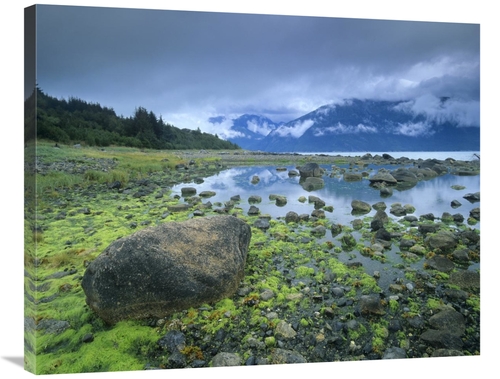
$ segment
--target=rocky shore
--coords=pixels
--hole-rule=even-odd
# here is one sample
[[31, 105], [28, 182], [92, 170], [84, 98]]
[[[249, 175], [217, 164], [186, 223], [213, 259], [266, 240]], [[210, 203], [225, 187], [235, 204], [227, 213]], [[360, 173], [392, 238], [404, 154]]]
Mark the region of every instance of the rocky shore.
[[[464, 216], [424, 214], [406, 204], [399, 209], [383, 201], [368, 205], [361, 199], [353, 199], [353, 212], [359, 214], [350, 225], [338, 225], [333, 211], [318, 198], [306, 199], [311, 205], [310, 214], [298, 215], [286, 210], [286, 201], [281, 205], [286, 216], [274, 218], [266, 214], [243, 212], [241, 204], [258, 205], [259, 199], [229, 198], [219, 207], [210, 203], [210, 195], [188, 194], [171, 197], [170, 188], [179, 183], [189, 184], [233, 165], [297, 163], [298, 168], [309, 163], [355, 165], [362, 168], [366, 164], [393, 165], [395, 169], [372, 177], [370, 185], [379, 187], [380, 191], [399, 185], [407, 185], [451, 172], [457, 175], [479, 175], [479, 161], [394, 159], [390, 155], [353, 157], [259, 153], [216, 153], [217, 161], [202, 161], [214, 157], [214, 152], [176, 152], [187, 163], [172, 170], [151, 173], [140, 179], [122, 183], [96, 183], [70, 188], [57, 188], [43, 195], [34, 236], [38, 241], [38, 254], [26, 267], [26, 301], [39, 306], [38, 318], [25, 317], [26, 332], [38, 334], [38, 342], [26, 339], [27, 351], [38, 351], [41, 373], [82, 372], [122, 369], [131, 370], [205, 367], [478, 355], [480, 351], [480, 276], [479, 271], [480, 253], [479, 208]], [[122, 322], [112, 327], [106, 326], [85, 303], [81, 282], [87, 267], [111, 242], [149, 226], [220, 214], [233, 215], [248, 224], [252, 231], [243, 281], [231, 297], [176, 312], [168, 316]], [[36, 162], [40, 176], [54, 169], [84, 174], [88, 170], [111, 170], [118, 163], [111, 158], [50, 163]], [[75, 357], [84, 352], [95, 351], [103, 355], [75, 365]], [[117, 348], [105, 358], [105, 348], [117, 333], [125, 337], [116, 340]], [[372, 261], [381, 264], [384, 269], [367, 273], [366, 264]], [[404, 262], [395, 264], [390, 257], [395, 254]], [[373, 209], [377, 211], [375, 217], [364, 216]], [[470, 195], [479, 203], [479, 193]]]

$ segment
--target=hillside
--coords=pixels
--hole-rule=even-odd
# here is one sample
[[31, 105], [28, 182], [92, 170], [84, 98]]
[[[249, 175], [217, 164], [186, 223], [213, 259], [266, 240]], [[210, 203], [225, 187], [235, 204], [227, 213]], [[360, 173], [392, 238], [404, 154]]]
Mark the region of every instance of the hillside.
[[480, 151], [480, 125], [464, 125], [456, 114], [452, 114], [449, 110], [457, 108], [457, 103], [448, 106], [452, 101], [443, 97], [433, 110], [434, 114], [414, 111], [410, 101], [377, 101], [352, 99], [336, 105], [325, 105], [297, 119], [278, 126], [269, 132], [265, 137], [238, 139], [240, 146], [246, 149], [256, 149], [272, 152], [318, 152], [387, 151]]
[[36, 138], [52, 141], [56, 143], [79, 143], [89, 146], [107, 146], [111, 145], [158, 149], [228, 149], [232, 150], [240, 148], [236, 144], [222, 139], [217, 136], [197, 130], [181, 129], [164, 122], [160, 117], [142, 107], [138, 107], [132, 117], [117, 116], [114, 110], [96, 103], [91, 103], [77, 98], [63, 99], [57, 99], [44, 93], [41, 89], [37, 88], [35, 103], [33, 95], [25, 101], [25, 140], [35, 137], [33, 108], [36, 102]]

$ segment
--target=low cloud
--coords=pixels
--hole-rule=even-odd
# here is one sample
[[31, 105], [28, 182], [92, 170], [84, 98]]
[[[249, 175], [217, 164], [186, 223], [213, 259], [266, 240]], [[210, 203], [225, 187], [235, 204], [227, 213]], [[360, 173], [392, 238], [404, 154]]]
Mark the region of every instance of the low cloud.
[[367, 126], [363, 124], [353, 125], [345, 125], [339, 122], [337, 125], [329, 127], [322, 129], [318, 129], [314, 131], [314, 136], [319, 137], [328, 134], [348, 134], [369, 133], [377, 133], [377, 127]]
[[432, 129], [432, 125], [426, 122], [419, 122], [415, 123], [409, 122], [410, 123], [399, 124], [397, 128], [395, 129], [394, 134], [397, 134], [412, 137], [417, 137], [430, 136], [434, 134], [434, 130]]
[[247, 121], [247, 126], [248, 130], [261, 135], [263, 136], [267, 136], [273, 129], [274, 128], [271, 128], [267, 122], [260, 124], [257, 122], [253, 120], [249, 121]]
[[438, 124], [443, 124], [447, 122], [453, 123], [460, 127], [479, 127], [480, 123], [480, 105], [479, 101], [471, 100], [465, 100], [449, 98], [440, 98], [430, 95], [424, 95], [413, 100], [399, 104], [395, 109], [411, 114], [415, 116], [422, 115], [430, 122], [434, 122]]
[[313, 126], [315, 122], [309, 119], [302, 121], [298, 121], [290, 126], [282, 126], [276, 129], [276, 133], [281, 137], [285, 137], [289, 136], [295, 138], [300, 138], [307, 130]]

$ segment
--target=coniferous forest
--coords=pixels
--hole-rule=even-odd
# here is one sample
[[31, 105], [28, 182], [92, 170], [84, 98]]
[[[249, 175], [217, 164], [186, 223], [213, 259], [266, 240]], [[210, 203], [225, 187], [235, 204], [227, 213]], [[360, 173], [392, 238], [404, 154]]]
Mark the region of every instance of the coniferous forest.
[[109, 145], [157, 149], [240, 149], [238, 145], [221, 139], [216, 135], [202, 132], [199, 128], [195, 130], [178, 128], [166, 122], [160, 117], [142, 107], [137, 107], [132, 117], [118, 116], [112, 108], [105, 107], [97, 103], [90, 103], [81, 99], [72, 97], [67, 100], [55, 98], [44, 93], [38, 86], [33, 94], [25, 101], [25, 135], [26, 140], [34, 137], [63, 144], [78, 143], [88, 146], [97, 146], [104, 147]]

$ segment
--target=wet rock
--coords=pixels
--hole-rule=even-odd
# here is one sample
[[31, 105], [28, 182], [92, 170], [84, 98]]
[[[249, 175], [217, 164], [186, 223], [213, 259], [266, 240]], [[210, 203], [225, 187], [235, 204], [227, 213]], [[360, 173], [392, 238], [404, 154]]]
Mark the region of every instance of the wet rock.
[[385, 198], [389, 197], [393, 195], [393, 189], [389, 187], [385, 187], [385, 186], [381, 188], [380, 189], [380, 196]]
[[251, 229], [245, 222], [233, 216], [216, 216], [212, 217], [195, 218], [181, 223], [171, 222], [141, 230], [129, 236], [116, 240], [110, 245], [87, 267], [81, 284], [86, 296], [86, 301], [90, 308], [106, 322], [111, 324], [124, 319], [141, 319], [153, 317], [161, 318], [171, 313], [207, 302], [212, 302], [231, 295], [236, 291], [243, 276], [245, 263], [251, 236]]
[[197, 192], [196, 188], [192, 187], [184, 187], [182, 188], [181, 189], [181, 194], [183, 197], [192, 196], [196, 194]]
[[404, 349], [397, 347], [392, 347], [387, 349], [386, 350], [382, 358], [383, 359], [402, 359], [407, 357], [406, 352]]
[[452, 349], [437, 349], [432, 353], [431, 357], [445, 357], [460, 356], [464, 356], [464, 355], [461, 351]]
[[465, 270], [454, 272], [450, 274], [449, 283], [453, 285], [456, 285], [463, 289], [478, 290], [480, 287], [480, 274], [475, 271]]
[[311, 234], [313, 234], [315, 236], [324, 236], [326, 233], [326, 228], [324, 226], [320, 225], [316, 227], [315, 227], [311, 230]]
[[432, 250], [438, 249], [443, 252], [448, 252], [452, 250], [456, 247], [458, 243], [457, 239], [453, 233], [445, 230], [443, 230], [429, 236], [425, 239], [425, 243], [428, 248]]
[[370, 295], [361, 295], [359, 302], [359, 307], [361, 314], [382, 315], [386, 313], [382, 304], [381, 300], [380, 295], [376, 294]]
[[266, 218], [260, 218], [254, 222], [253, 226], [257, 228], [262, 230], [266, 230], [270, 228], [270, 224], [268, 219]]
[[472, 203], [479, 202], [480, 200], [480, 192], [475, 192], [477, 193], [469, 193], [463, 196], [465, 199]]
[[292, 211], [290, 211], [286, 214], [285, 218], [285, 222], [288, 223], [298, 223], [299, 221], [299, 216], [296, 212]]
[[455, 268], [455, 264], [450, 260], [447, 257], [439, 255], [435, 255], [435, 256], [429, 259], [425, 262], [428, 267], [442, 272], [450, 272]]
[[346, 173], [344, 173], [343, 178], [344, 181], [349, 182], [361, 181], [363, 178], [362, 173], [358, 173], [348, 172]]
[[332, 224], [330, 230], [331, 228], [331, 233], [333, 237], [337, 236], [338, 235], [342, 232], [342, 228], [343, 228], [341, 224]]
[[297, 332], [292, 328], [291, 324], [290, 324], [285, 321], [281, 320], [276, 326], [275, 331], [275, 336], [285, 339], [290, 339], [294, 338], [297, 334]]
[[82, 338], [82, 342], [85, 343], [90, 343], [94, 341], [94, 335], [92, 333], [89, 333], [85, 334]]
[[311, 214], [312, 217], [322, 219], [326, 217], [325, 212], [324, 210], [320, 209], [316, 209], [312, 211]]
[[252, 204], [249, 208], [248, 212], [247, 212], [249, 216], [254, 216], [259, 214], [260, 212], [259, 208], [253, 205]]
[[320, 198], [316, 196], [310, 195], [308, 198], [308, 202], [310, 203], [314, 203], [315, 208], [318, 209], [322, 208], [326, 205], [324, 201]]
[[211, 366], [214, 367], [237, 366], [243, 365], [242, 364], [242, 360], [241, 358], [238, 354], [234, 353], [225, 352], [221, 352], [214, 356], [212, 360]]
[[480, 208], [475, 208], [471, 210], [469, 216], [475, 219], [476, 220], [480, 221]]
[[391, 205], [390, 212], [392, 214], [399, 217], [404, 216], [407, 214], [407, 210], [405, 207], [398, 203], [396, 203]]
[[389, 171], [384, 169], [380, 169], [376, 174], [372, 176], [369, 180], [372, 185], [377, 183], [379, 184], [383, 183], [387, 185], [397, 185], [397, 180], [393, 177]]
[[294, 351], [280, 348], [277, 348], [272, 351], [271, 356], [271, 362], [274, 364], [288, 364], [303, 363], [307, 363], [306, 359], [300, 354]]
[[252, 204], [261, 203], [262, 199], [261, 196], [255, 195], [250, 195], [248, 199], [249, 204]]
[[387, 206], [385, 202], [378, 202], [374, 204], [371, 207], [377, 211], [385, 211], [386, 208], [387, 210]]
[[303, 189], [307, 191], [312, 191], [320, 189], [324, 187], [324, 181], [322, 178], [318, 177], [308, 177], [304, 180], [301, 180], [300, 183]]
[[277, 206], [283, 206], [287, 204], [287, 200], [286, 196], [282, 195], [272, 194], [269, 195], [269, 200], [274, 201]]
[[398, 183], [398, 187], [402, 186], [406, 188], [414, 186], [418, 183], [419, 179], [415, 173], [405, 168], [399, 168], [397, 169], [392, 171], [391, 174], [396, 180]]
[[354, 214], [365, 214], [370, 212], [372, 208], [371, 209], [371, 205], [363, 201], [359, 200], [354, 200], [351, 202], [352, 212]]
[[435, 224], [422, 224], [418, 226], [418, 229], [419, 233], [425, 236], [425, 235], [435, 233], [439, 228], [439, 226]]
[[322, 175], [322, 171], [320, 167], [317, 163], [310, 162], [306, 164], [305, 165], [298, 168], [300, 176], [303, 178], [314, 177], [321, 177]]
[[203, 191], [201, 192], [200, 192], [199, 196], [203, 198], [208, 198], [212, 197], [216, 195], [216, 192], [212, 191]]

